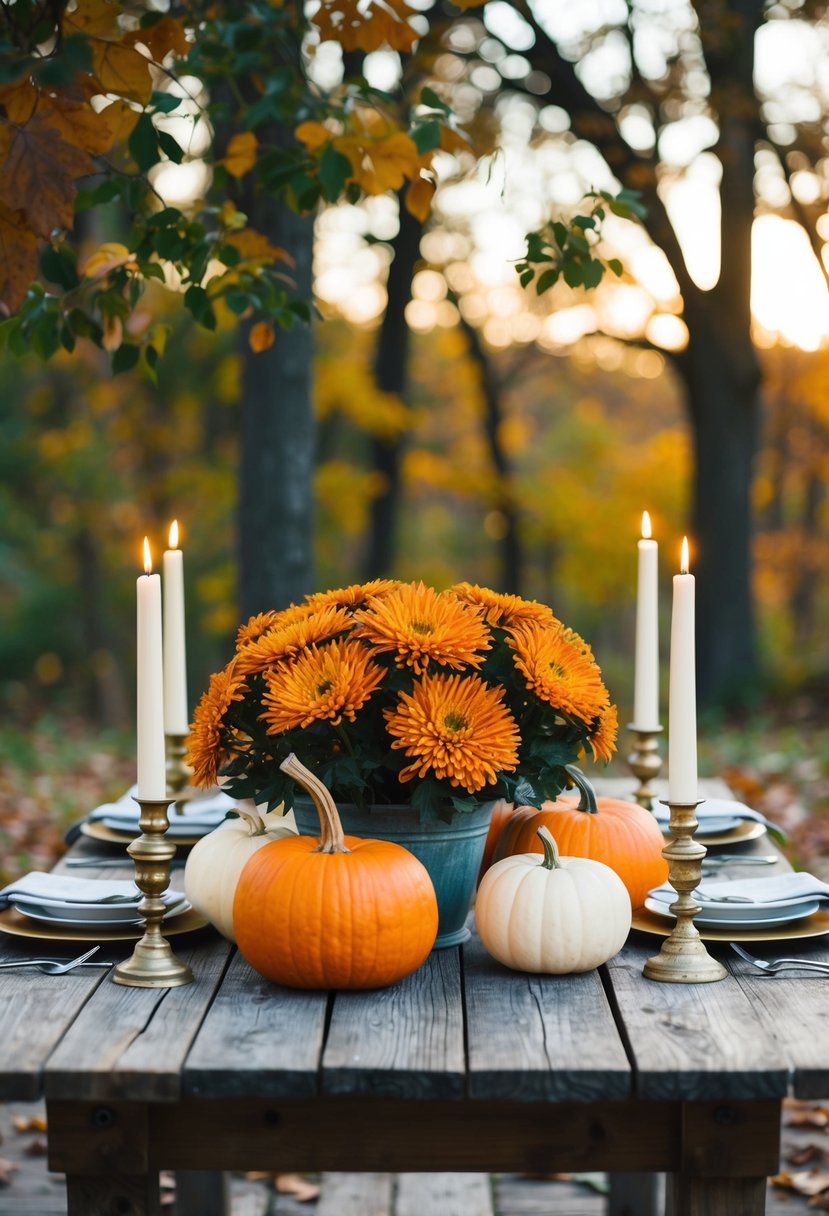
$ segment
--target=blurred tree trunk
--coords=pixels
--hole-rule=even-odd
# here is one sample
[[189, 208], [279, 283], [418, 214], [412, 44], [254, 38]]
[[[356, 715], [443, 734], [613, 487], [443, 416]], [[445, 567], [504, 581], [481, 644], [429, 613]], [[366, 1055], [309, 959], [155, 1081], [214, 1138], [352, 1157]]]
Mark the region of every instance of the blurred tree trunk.
[[[271, 349], [255, 355], [250, 349], [244, 332], [239, 510], [238, 508], [239, 600], [243, 620], [255, 613], [296, 602], [313, 588], [313, 502], [314, 430], [312, 406], [312, 327], [299, 323], [290, 331], [279, 331]], [[276, 245], [289, 251], [296, 264], [293, 273], [299, 295], [311, 299], [313, 219], [300, 216], [271, 200], [248, 200], [243, 204], [252, 225]]]
[[[379, 390], [405, 397], [406, 393], [410, 332], [405, 316], [406, 307], [410, 300], [413, 274], [420, 255], [421, 222], [407, 211], [399, 196], [399, 230], [392, 243], [394, 256], [389, 271], [387, 286], [387, 305], [379, 332], [374, 364], [375, 379]], [[376, 437], [371, 442], [371, 466], [383, 477], [382, 489], [372, 503], [369, 518], [369, 532], [363, 570], [364, 579], [387, 576], [393, 569], [401, 491], [401, 465], [406, 436], [396, 435], [390, 438]]]

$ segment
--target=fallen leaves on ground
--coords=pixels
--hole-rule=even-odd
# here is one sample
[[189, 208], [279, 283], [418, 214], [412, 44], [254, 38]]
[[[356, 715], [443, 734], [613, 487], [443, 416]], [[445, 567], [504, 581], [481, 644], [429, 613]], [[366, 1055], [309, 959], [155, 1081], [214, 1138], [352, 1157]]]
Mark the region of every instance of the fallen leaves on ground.
[[31, 1117], [27, 1117], [20, 1115], [16, 1115], [13, 1120], [13, 1125], [16, 1131], [20, 1133], [31, 1131], [47, 1132], [47, 1121], [45, 1115], [36, 1115]]
[[782, 1188], [789, 1189], [800, 1195], [807, 1197], [813, 1197], [829, 1190], [829, 1172], [823, 1170], [812, 1169], [796, 1172], [783, 1171], [771, 1178], [773, 1184]]
[[10, 1181], [10, 1176], [13, 1172], [18, 1170], [19, 1166], [14, 1162], [5, 1158], [0, 1157], [0, 1186], [8, 1185]]

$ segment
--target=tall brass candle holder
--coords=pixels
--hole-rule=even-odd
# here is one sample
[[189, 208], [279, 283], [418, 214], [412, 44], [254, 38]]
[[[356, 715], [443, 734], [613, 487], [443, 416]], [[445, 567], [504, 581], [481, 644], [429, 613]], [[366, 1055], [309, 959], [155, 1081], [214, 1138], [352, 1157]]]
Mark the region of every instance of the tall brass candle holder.
[[185, 762], [187, 735], [165, 734], [166, 767], [166, 786], [175, 803], [175, 811], [178, 815], [183, 813], [187, 802], [193, 797], [193, 788], [189, 782], [193, 771]]
[[127, 846], [127, 851], [135, 862], [135, 883], [144, 895], [138, 906], [138, 911], [144, 917], [145, 927], [143, 936], [134, 949], [132, 956], [116, 967], [112, 977], [114, 982], [127, 986], [162, 988], [179, 986], [193, 982], [191, 968], [175, 956], [160, 927], [167, 907], [161, 897], [169, 884], [171, 862], [176, 850], [175, 845], [165, 835], [169, 825], [167, 812], [172, 799], [151, 800], [136, 798], [140, 809], [139, 824], [142, 834]]
[[663, 943], [659, 954], [648, 959], [642, 971], [647, 978], [664, 982], [685, 983], [704, 983], [724, 979], [727, 970], [709, 954], [694, 923], [694, 916], [701, 910], [690, 894], [701, 882], [701, 863], [707, 852], [705, 847], [693, 839], [698, 823], [695, 812], [701, 801], [689, 803], [664, 802], [670, 809], [669, 829], [672, 838], [662, 852], [669, 864], [669, 882], [678, 893], [669, 910], [676, 916], [675, 927]]
[[629, 729], [635, 737], [633, 749], [627, 758], [628, 765], [633, 774], [639, 781], [639, 786], [634, 795], [636, 802], [647, 810], [652, 811], [653, 801], [656, 795], [651, 783], [657, 779], [662, 768], [662, 759], [659, 749], [658, 737], [663, 731], [662, 725], [646, 730], [630, 724]]

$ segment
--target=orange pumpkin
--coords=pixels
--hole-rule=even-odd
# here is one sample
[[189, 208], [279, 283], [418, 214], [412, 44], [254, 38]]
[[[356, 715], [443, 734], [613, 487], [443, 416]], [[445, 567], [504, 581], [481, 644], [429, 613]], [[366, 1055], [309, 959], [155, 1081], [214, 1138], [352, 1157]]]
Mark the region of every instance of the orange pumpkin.
[[279, 766], [310, 793], [320, 815], [321, 837], [284, 837], [260, 848], [245, 865], [237, 884], [233, 908], [234, 933], [242, 956], [265, 978], [296, 988], [371, 988], [389, 985], [411, 973], [425, 961], [435, 941], [438, 924], [437, 902], [431, 880], [423, 864], [399, 844], [344, 836], [338, 812], [327, 788], [291, 755]]
[[478, 883], [491, 865], [494, 859], [493, 855], [501, 833], [514, 811], [514, 803], [500, 799], [495, 802], [493, 809], [478, 877]]
[[578, 800], [565, 796], [544, 803], [541, 809], [527, 806], [516, 808], [503, 829], [495, 849], [493, 860], [524, 853], [542, 852], [543, 848], [537, 836], [538, 829], [544, 824], [556, 839], [562, 856], [589, 858], [603, 862], [615, 870], [627, 887], [634, 910], [642, 906], [650, 889], [665, 882], [668, 876], [668, 865], [661, 853], [665, 843], [659, 827], [651, 814], [637, 803], [606, 797], [597, 798], [591, 785], [580, 771], [568, 765], [566, 770], [581, 793]]

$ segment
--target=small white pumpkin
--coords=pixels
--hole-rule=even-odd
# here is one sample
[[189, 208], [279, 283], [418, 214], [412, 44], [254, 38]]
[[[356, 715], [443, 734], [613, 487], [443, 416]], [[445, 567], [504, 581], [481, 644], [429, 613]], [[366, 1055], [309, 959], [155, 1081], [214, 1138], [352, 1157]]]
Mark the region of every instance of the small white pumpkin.
[[549, 829], [541, 827], [538, 832], [544, 847], [544, 855], [521, 854], [499, 860], [485, 873], [476, 896], [475, 913], [478, 930], [484, 946], [495, 959], [511, 968], [528, 972], [560, 974], [591, 970], [614, 956], [625, 942], [631, 927], [632, 914], [629, 893], [619, 876], [604, 863], [584, 858], [559, 856], [558, 849]]
[[293, 811], [283, 815], [279, 807], [271, 811], [260, 811], [250, 799], [236, 803], [235, 809], [239, 819], [226, 819], [194, 845], [186, 861], [184, 873], [184, 887], [186, 896], [195, 909], [204, 916], [229, 940], [235, 941], [233, 926], [233, 903], [239, 876], [250, 857], [267, 843], [297, 832]]

